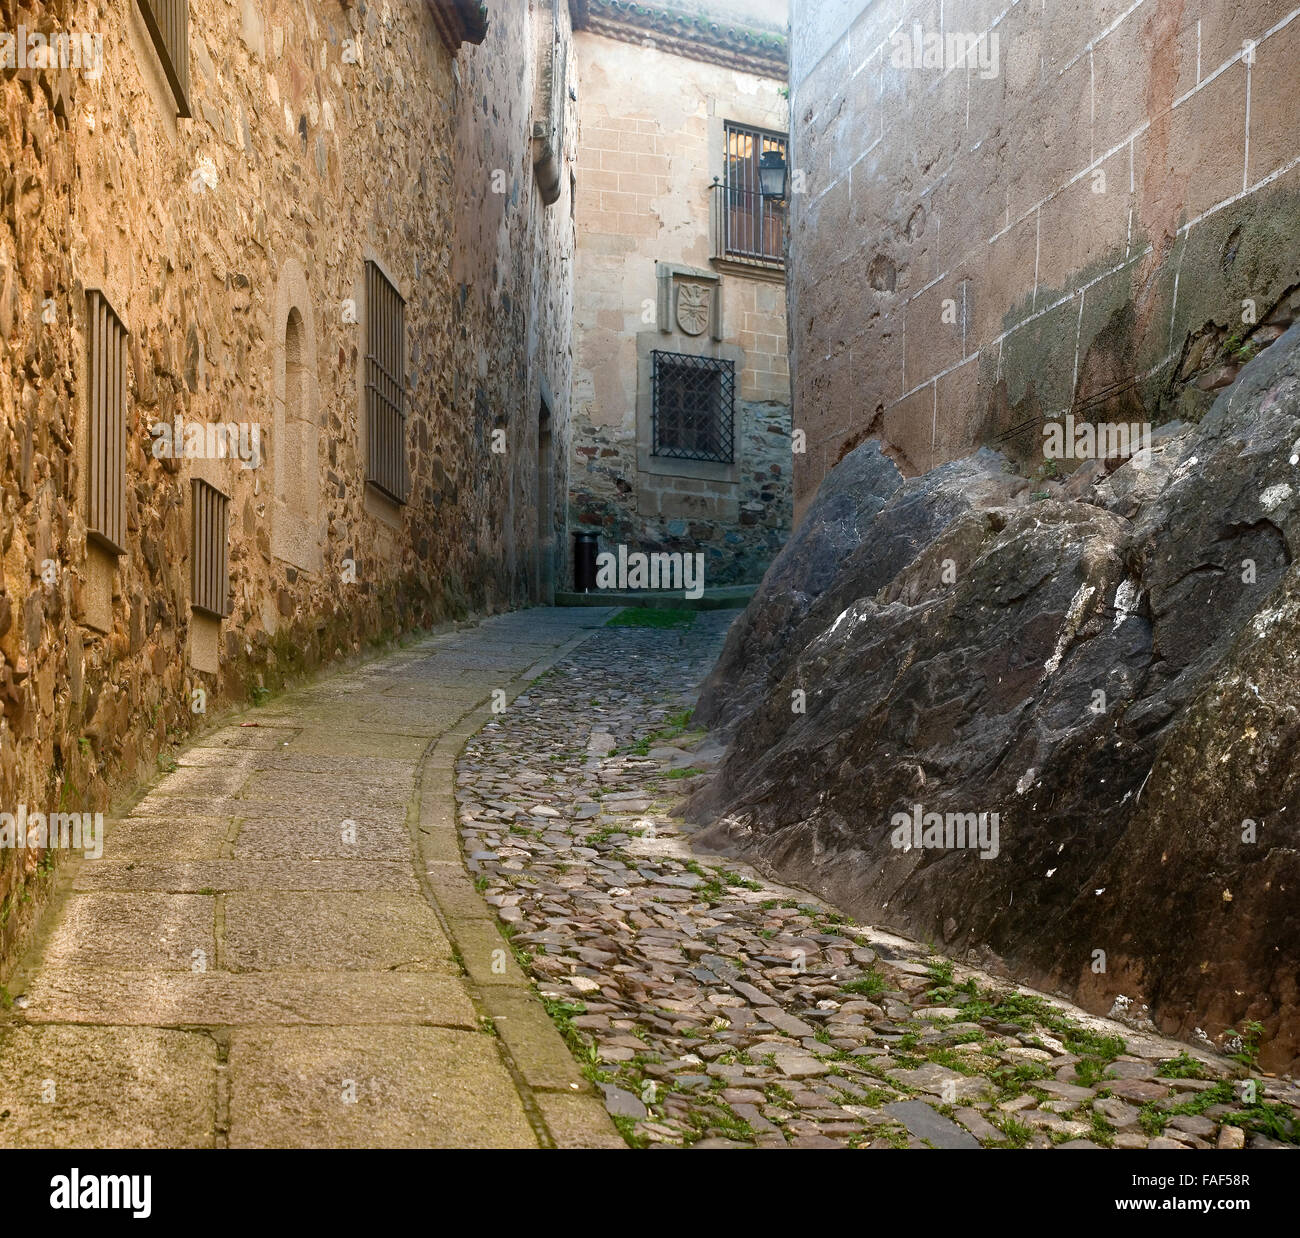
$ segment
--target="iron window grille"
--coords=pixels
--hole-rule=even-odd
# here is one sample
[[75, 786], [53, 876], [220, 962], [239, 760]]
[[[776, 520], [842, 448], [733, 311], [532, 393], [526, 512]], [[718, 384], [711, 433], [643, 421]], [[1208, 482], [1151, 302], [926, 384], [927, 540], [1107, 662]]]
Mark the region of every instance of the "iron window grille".
[[367, 260], [365, 269], [367, 320], [366, 386], [367, 426], [367, 480], [396, 503], [405, 504], [409, 494], [409, 471], [406, 449], [406, 382], [405, 301], [375, 262]]
[[652, 354], [652, 406], [653, 456], [731, 464], [734, 458], [734, 416], [735, 382], [734, 365], [731, 361], [655, 350]]
[[177, 102], [179, 116], [185, 118], [192, 116], [189, 100], [190, 92], [189, 61], [189, 23], [188, 0], [139, 0], [139, 5], [155, 49]]
[[115, 555], [125, 554], [126, 511], [125, 502], [127, 376], [127, 344], [128, 332], [100, 290], [87, 291], [88, 455], [87, 536]]
[[192, 608], [220, 619], [229, 614], [228, 529], [228, 497], [202, 479], [193, 479], [192, 485], [193, 529], [192, 552]]
[[780, 264], [784, 264], [784, 204], [762, 196], [759, 174], [762, 155], [775, 150], [786, 158], [788, 141], [786, 135], [728, 123], [725, 127], [726, 159], [724, 187], [725, 207], [723, 214], [725, 256]]

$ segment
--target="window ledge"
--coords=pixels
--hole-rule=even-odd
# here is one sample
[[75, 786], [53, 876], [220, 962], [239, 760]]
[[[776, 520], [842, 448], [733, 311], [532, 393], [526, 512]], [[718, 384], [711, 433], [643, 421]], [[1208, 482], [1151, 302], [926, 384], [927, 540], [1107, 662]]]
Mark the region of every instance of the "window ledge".
[[363, 506], [366, 513], [393, 529], [400, 530], [404, 525], [403, 509], [405, 505], [395, 500], [373, 482], [367, 480], [364, 487]]
[[714, 267], [720, 272], [769, 282], [785, 284], [788, 280], [785, 264], [730, 256], [718, 256], [711, 260]]

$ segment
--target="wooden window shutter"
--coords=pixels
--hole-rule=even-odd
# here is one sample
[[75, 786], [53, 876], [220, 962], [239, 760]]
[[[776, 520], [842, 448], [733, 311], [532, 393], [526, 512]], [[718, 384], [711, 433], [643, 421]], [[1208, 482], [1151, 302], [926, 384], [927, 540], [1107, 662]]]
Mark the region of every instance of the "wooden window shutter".
[[101, 291], [87, 291], [88, 399], [87, 536], [114, 554], [125, 554], [126, 534], [125, 492], [126, 476], [127, 331]]
[[177, 102], [178, 116], [191, 118], [189, 63], [189, 23], [188, 0], [139, 0], [139, 5], [155, 49]]
[[192, 608], [220, 619], [229, 613], [228, 546], [228, 497], [205, 481], [195, 478], [192, 482], [193, 534], [191, 551], [192, 565]]

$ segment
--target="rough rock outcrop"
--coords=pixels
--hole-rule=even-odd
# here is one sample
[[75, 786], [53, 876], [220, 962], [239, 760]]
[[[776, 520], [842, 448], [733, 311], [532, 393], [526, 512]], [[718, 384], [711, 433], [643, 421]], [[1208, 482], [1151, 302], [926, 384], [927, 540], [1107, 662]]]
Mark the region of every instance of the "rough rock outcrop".
[[905, 483], [899, 471], [872, 439], [855, 448], [826, 479], [798, 530], [768, 571], [750, 606], [731, 629], [723, 653], [704, 686], [696, 710], [696, 721], [713, 729], [730, 730], [760, 702], [769, 683], [779, 679], [796, 655], [852, 600], [886, 584], [959, 516], [1012, 501], [1030, 489], [1027, 480], [1007, 472], [1004, 457], [988, 449]]
[[903, 482], [898, 470], [873, 440], [852, 451], [824, 482], [802, 522], [767, 571], [749, 607], [731, 629], [719, 662], [709, 677], [696, 710], [697, 721], [709, 727], [727, 726], [759, 700], [771, 664], [777, 657], [786, 633], [803, 618], [812, 602], [835, 577], [844, 555], [859, 545], [867, 527]]
[[[1255, 1019], [1264, 1026], [1264, 1063], [1285, 1068], [1300, 1055], [1300, 689], [1300, 568], [1293, 567], [1300, 534], [1300, 326], [1252, 362], [1200, 425], [1163, 436], [1146, 468], [1131, 460], [1110, 474], [1098, 469], [1032, 494], [987, 452], [911, 481], [885, 502], [863, 501], [857, 549], [837, 548], [838, 571], [786, 596], [784, 581], [799, 580], [797, 564], [778, 561], [735, 632], [702, 697], [703, 717], [735, 729], [726, 761], [686, 809], [708, 846], [745, 854], [864, 917], [929, 935], [949, 952], [966, 951], [1105, 1013], [1121, 995], [1172, 1034], [1219, 1033]], [[984, 813], [982, 845], [961, 847], [955, 828], [979, 825]], [[718, 686], [739, 665], [738, 690]]]

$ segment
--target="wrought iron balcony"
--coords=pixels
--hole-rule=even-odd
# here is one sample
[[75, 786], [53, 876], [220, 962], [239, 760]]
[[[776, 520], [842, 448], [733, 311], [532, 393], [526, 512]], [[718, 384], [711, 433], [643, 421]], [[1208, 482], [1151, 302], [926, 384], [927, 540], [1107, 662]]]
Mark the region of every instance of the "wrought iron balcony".
[[712, 204], [711, 210], [713, 253], [715, 259], [761, 265], [773, 269], [783, 269], [785, 264], [784, 250], [785, 209], [783, 203], [764, 198], [759, 189], [731, 187], [716, 179], [711, 189]]

